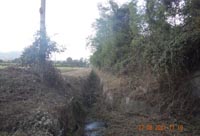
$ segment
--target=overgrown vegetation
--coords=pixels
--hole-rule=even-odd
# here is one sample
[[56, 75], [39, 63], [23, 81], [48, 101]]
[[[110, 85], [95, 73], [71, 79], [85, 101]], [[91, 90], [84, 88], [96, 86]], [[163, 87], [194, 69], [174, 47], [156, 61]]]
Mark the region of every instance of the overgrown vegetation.
[[[175, 94], [180, 94], [183, 98], [190, 90], [181, 91], [179, 88], [185, 78], [190, 74], [199, 69], [200, 51], [200, 0], [144, 0], [143, 6], [138, 6], [137, 0], [132, 0], [132, 1], [121, 6], [111, 0], [107, 6], [99, 5], [100, 14], [100, 18], [96, 20], [94, 27], [96, 31], [96, 34], [90, 37], [89, 45], [93, 48], [94, 53], [90, 60], [92, 64], [100, 69], [129, 75], [136, 80], [141, 79], [147, 72], [155, 74], [153, 76], [157, 78], [160, 85], [160, 91], [164, 91], [165, 97], [170, 104]], [[195, 106], [193, 101], [191, 105], [187, 103], [192, 99], [187, 99], [182, 103], [186, 103], [191, 106]], [[134, 78], [136, 74], [138, 78]], [[186, 109], [191, 111], [191, 108]]]
[[46, 36], [46, 32], [43, 37], [40, 34], [40, 32], [36, 33], [34, 42], [29, 47], [25, 48], [22, 54], [20, 59], [23, 67], [30, 67], [34, 72], [38, 73], [43, 80], [44, 81], [48, 83], [49, 85], [58, 86], [62, 85], [62, 77], [58, 70], [55, 68], [50, 60], [50, 57], [52, 53], [58, 53], [64, 51], [64, 48], [59, 48], [57, 43], [53, 41], [47, 36]]
[[50, 57], [52, 53], [54, 53], [58, 52], [58, 53], [63, 51], [63, 50], [58, 48], [58, 44], [56, 42], [49, 40], [51, 39], [47, 36], [44, 37], [46, 38], [41, 38], [40, 35], [39, 31], [38, 33], [36, 33], [34, 42], [29, 47], [25, 48], [22, 55], [21, 54], [22, 65], [25, 66], [31, 66], [38, 65], [44, 63], [49, 60]]
[[84, 106], [85, 104], [87, 108], [91, 108], [94, 104], [95, 103], [96, 103], [99, 93], [102, 91], [100, 80], [97, 74], [93, 71], [91, 71], [90, 75], [89, 75], [87, 80], [88, 80], [86, 84], [85, 85], [85, 90], [82, 95], [83, 95], [84, 100], [83, 104], [84, 102]]

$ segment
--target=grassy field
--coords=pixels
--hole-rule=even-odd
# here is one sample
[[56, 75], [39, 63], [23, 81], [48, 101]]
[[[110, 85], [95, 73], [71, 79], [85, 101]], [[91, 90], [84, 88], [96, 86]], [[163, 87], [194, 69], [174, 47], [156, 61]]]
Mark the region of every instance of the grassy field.
[[1, 63], [0, 64], [0, 69], [3, 69], [10, 66], [14, 66], [18, 63], [5, 62]]
[[[69, 71], [74, 71], [82, 69], [83, 68], [77, 67], [61, 67], [63, 66], [59, 67], [61, 66], [57, 66], [55, 67], [61, 71], [61, 73], [71, 72]], [[9, 66], [14, 66], [10, 64], [4, 65], [6, 64], [0, 64], [0, 69], [3, 69]]]
[[0, 69], [3, 69], [7, 67], [7, 66], [0, 65]]
[[68, 72], [81, 69], [82, 68], [76, 67], [55, 67], [61, 71], [61, 73], [63, 73]]

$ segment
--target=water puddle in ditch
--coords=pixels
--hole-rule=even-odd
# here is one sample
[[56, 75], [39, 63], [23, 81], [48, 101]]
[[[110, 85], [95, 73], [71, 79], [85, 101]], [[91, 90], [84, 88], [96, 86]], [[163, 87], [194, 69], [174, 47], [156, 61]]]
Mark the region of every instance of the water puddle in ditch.
[[85, 132], [84, 136], [104, 136], [105, 128], [106, 130], [107, 124], [105, 122], [99, 121], [89, 121], [91, 122], [86, 122], [84, 130]]

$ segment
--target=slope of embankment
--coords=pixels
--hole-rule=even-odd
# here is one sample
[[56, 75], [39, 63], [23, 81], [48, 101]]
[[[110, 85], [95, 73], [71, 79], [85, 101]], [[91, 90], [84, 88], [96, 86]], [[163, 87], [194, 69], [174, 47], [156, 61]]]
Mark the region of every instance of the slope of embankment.
[[0, 136], [64, 136], [68, 135], [79, 136], [83, 133], [83, 128], [86, 112], [84, 103], [86, 103], [89, 101], [84, 101], [84, 97], [89, 97], [87, 96], [83, 96], [83, 91], [90, 90], [88, 86], [92, 78], [91, 74], [91, 70], [83, 70], [79, 73], [85, 73], [83, 74], [66, 74], [65, 72], [63, 79], [60, 79], [62, 83], [57, 86], [53, 87], [47, 83], [42, 82], [40, 76], [28, 69], [14, 68], [13, 67], [0, 70]]
[[[159, 84], [155, 84], [154, 79], [139, 79], [134, 82], [129, 77], [112, 75], [113, 74], [97, 71], [103, 85], [103, 92], [98, 101], [93, 109], [94, 117], [99, 118], [103, 120], [107, 123], [108, 127], [105, 134], [107, 136], [114, 136], [112, 135], [123, 136], [125, 135], [130, 136], [187, 136], [189, 135], [193, 136], [197, 136], [200, 134], [199, 123], [199, 114], [193, 114], [192, 112], [187, 114], [181, 114], [185, 112], [179, 110], [180, 114], [174, 114], [171, 109], [163, 108], [163, 104], [167, 103], [171, 97], [166, 100], [164, 100], [160, 93], [153, 91], [153, 89], [159, 89]], [[197, 93], [198, 89], [194, 89], [191, 93], [187, 93], [187, 95], [179, 96], [174, 99], [174, 101], [170, 101], [172, 106], [177, 105], [179, 101], [184, 100], [183, 102], [188, 102], [188, 107], [191, 104], [198, 105], [198, 103], [189, 103], [192, 102], [191, 98], [193, 96], [193, 100], [198, 99], [197, 95], [194, 97], [193, 93]], [[185, 89], [189, 86], [188, 83], [193, 83], [193, 87], [198, 87], [199, 78], [194, 79], [189, 79], [187, 84], [185, 84]], [[145, 84], [139, 84], [139, 80], [143, 80], [141, 81]], [[176, 108], [179, 109], [181, 105]], [[183, 89], [183, 94], [185, 93]], [[132, 87], [135, 85], [135, 88]], [[199, 109], [195, 109], [196, 111]]]

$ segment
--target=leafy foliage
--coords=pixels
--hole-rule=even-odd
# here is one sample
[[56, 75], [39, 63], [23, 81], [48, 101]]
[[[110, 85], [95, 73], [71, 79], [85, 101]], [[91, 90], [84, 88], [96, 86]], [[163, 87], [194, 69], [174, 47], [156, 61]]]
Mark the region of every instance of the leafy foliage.
[[25, 48], [25, 49], [20, 58], [23, 66], [30, 67], [32, 70], [33, 71], [40, 75], [41, 79], [48, 84], [55, 87], [63, 87], [63, 79], [61, 75], [58, 70], [54, 67], [51, 61], [49, 60], [52, 53], [65, 51], [62, 49], [58, 48], [58, 46], [56, 42], [50, 40], [50, 38], [46, 36], [46, 34], [45, 33], [42, 37], [39, 32], [35, 35], [35, 39], [33, 43], [29, 47]]
[[[42, 60], [44, 61], [49, 60], [50, 57], [52, 53], [58, 52], [62, 52], [64, 50], [58, 48], [58, 44], [50, 39], [51, 38], [47, 37], [44, 39], [40, 38], [39, 32], [35, 35], [35, 39], [33, 43], [29, 47], [25, 48], [21, 56], [22, 64], [22, 65], [27, 66], [32, 66], [40, 64], [46, 62], [41, 62]], [[41, 44], [41, 40], [45, 41], [44, 44]]]
[[133, 71], [135, 69], [142, 71], [146, 67], [152, 71], [160, 75], [165, 74], [175, 76], [180, 76], [180, 75], [198, 68], [200, 59], [199, 55], [200, 45], [199, 47], [200, 39], [199, 37], [200, 33], [200, 11], [199, 6], [200, 2], [197, 0], [183, 0], [179, 1], [171, 0], [150, 0], [152, 1], [145, 0], [144, 8], [140, 9], [137, 5], [137, 0], [132, 0], [130, 3], [119, 6], [111, 0], [107, 6], [100, 6], [100, 17], [95, 24], [96, 33], [90, 40], [90, 45], [96, 49], [91, 59], [91, 63], [99, 68], [117, 72], [125, 70]]
[[[96, 33], [90, 40], [90, 44], [94, 50], [94, 54], [91, 56], [90, 60], [92, 64], [100, 69], [122, 74], [129, 75], [131, 83], [129, 87], [134, 89], [139, 85], [143, 86], [148, 83], [148, 93], [147, 93], [150, 103], [158, 103], [157, 94], [162, 102], [159, 107], [161, 112], [165, 109], [170, 110], [170, 112], [176, 113], [180, 111], [184, 114], [191, 112], [199, 112], [199, 97], [192, 95], [195, 91], [190, 88], [193, 88], [184, 81], [200, 68], [200, 0], [145, 0], [142, 8], [137, 5], [137, 0], [133, 0], [129, 3], [119, 6], [115, 2], [111, 1], [109, 5], [100, 8], [100, 17], [95, 24]], [[155, 89], [150, 86], [156, 83], [159, 86]], [[153, 81], [145, 81], [150, 79]], [[148, 95], [152, 93], [152, 96]]]

